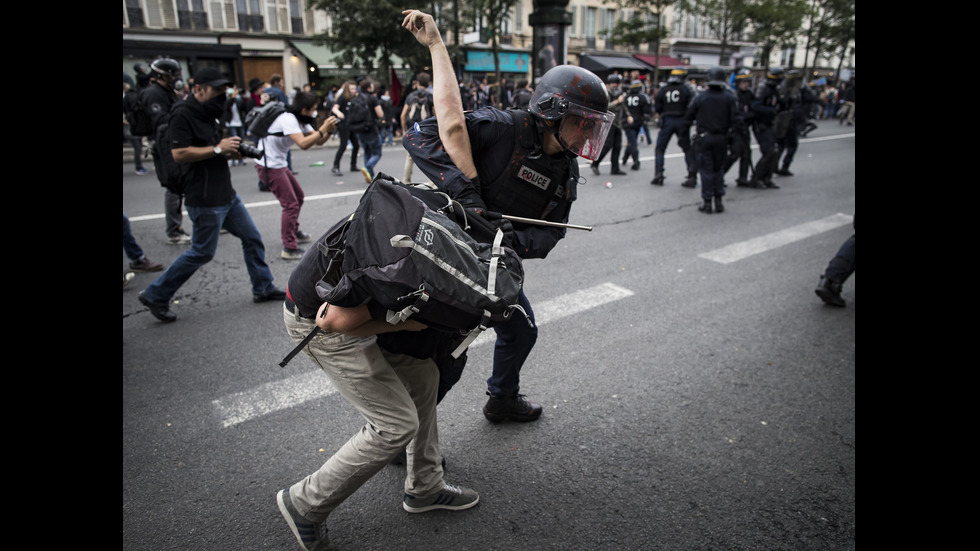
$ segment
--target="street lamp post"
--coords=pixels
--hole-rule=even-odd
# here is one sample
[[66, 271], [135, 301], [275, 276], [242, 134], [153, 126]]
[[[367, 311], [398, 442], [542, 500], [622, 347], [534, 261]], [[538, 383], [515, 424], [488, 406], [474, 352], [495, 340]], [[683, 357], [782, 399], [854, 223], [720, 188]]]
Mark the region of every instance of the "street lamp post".
[[567, 40], [566, 27], [572, 23], [572, 13], [566, 10], [570, 0], [532, 0], [533, 10], [529, 17], [529, 23], [533, 29], [533, 48], [534, 56], [532, 60], [533, 78], [535, 84], [544, 73], [556, 65], [567, 63]]

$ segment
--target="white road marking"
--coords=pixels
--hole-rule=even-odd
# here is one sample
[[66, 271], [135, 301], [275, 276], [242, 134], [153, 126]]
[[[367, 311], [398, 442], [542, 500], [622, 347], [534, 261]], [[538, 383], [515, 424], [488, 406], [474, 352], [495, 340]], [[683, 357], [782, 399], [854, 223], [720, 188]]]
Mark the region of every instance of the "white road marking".
[[753, 256], [811, 236], [843, 226], [851, 223], [854, 218], [850, 215], [839, 213], [819, 220], [813, 221], [744, 241], [697, 255], [701, 258], [727, 264]]
[[[304, 197], [304, 201], [310, 201], [335, 198], [357, 195], [362, 195], [365, 189], [350, 191], [325, 194]], [[130, 222], [134, 222], [150, 220], [163, 219], [166, 215], [162, 213], [158, 214], [144, 215], [130, 217]], [[271, 200], [244, 204], [247, 209], [258, 207], [271, 206], [280, 206], [279, 200]], [[182, 214], [189, 215], [185, 209]]]
[[[338, 392], [323, 373], [297, 357], [292, 365], [299, 364], [310, 371], [281, 380], [263, 384], [253, 389], [229, 395], [211, 403], [225, 428]], [[593, 287], [580, 290], [537, 304], [532, 304], [538, 326], [634, 295], [633, 291], [611, 283], [604, 283]], [[493, 341], [494, 334], [491, 328], [472, 343], [471, 348]]]

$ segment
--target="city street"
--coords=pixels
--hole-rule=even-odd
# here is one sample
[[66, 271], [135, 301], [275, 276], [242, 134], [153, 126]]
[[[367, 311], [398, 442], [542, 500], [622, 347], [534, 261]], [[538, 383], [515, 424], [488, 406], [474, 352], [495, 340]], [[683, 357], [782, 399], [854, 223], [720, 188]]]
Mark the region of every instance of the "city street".
[[[607, 156], [597, 178], [580, 158], [582, 179], [569, 223], [592, 226], [592, 232], [572, 229], [546, 259], [525, 261], [525, 290], [538, 317], [539, 339], [521, 375], [521, 392], [545, 408], [539, 421], [493, 425], [481, 415], [493, 349], [486, 335], [471, 346], [464, 376], [437, 409], [447, 481], [479, 491], [480, 503], [472, 509], [411, 514], [402, 509], [404, 466], [387, 466], [330, 516], [331, 550], [425, 550], [748, 551], [854, 550], [856, 526], [855, 485], [856, 274], [844, 284], [845, 309], [827, 306], [813, 293], [821, 272], [855, 228], [855, 127], [819, 120], [819, 127], [801, 140], [788, 176], [774, 176], [778, 191], [734, 187], [737, 165], [726, 174], [725, 213], [706, 215], [698, 211], [701, 190], [680, 187], [687, 170], [675, 139], [667, 149], [665, 187], [652, 186], [655, 147], [640, 143], [641, 169], [612, 177]], [[277, 364], [294, 347], [284, 331], [281, 302], [253, 303], [239, 240], [225, 233], [214, 259], [191, 277], [174, 298], [175, 323], [160, 323], [136, 298], [160, 273], [139, 273], [123, 290], [123, 549], [127, 551], [295, 550], [300, 548], [278, 510], [274, 494], [313, 472], [364, 423], [308, 358], [300, 354], [283, 369]], [[306, 196], [300, 228], [316, 237], [356, 207], [366, 183], [360, 173], [350, 173], [350, 151], [342, 158], [343, 177], [330, 174], [337, 142], [291, 154]], [[123, 208], [148, 258], [168, 266], [187, 246], [168, 244], [163, 221], [164, 193], [152, 171], [140, 177], [123, 158]], [[280, 206], [272, 194], [258, 191], [254, 163], [231, 169], [234, 185], [263, 236], [275, 283], [284, 289], [295, 262], [280, 258]], [[377, 170], [401, 178], [406, 153], [398, 143], [385, 147]], [[760, 155], [753, 139], [753, 163]]]

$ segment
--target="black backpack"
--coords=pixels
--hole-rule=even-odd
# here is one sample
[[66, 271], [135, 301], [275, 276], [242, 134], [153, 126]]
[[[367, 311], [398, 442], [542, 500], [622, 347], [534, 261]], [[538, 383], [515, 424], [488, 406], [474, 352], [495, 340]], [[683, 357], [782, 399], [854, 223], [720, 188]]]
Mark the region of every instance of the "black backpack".
[[125, 98], [125, 102], [127, 113], [127, 118], [130, 128], [130, 133], [134, 136], [140, 137], [145, 136], [150, 136], [154, 134], [152, 118], [145, 107], [144, 89], [139, 92], [130, 91]]
[[284, 103], [280, 101], [271, 101], [262, 106], [251, 109], [245, 117], [244, 126], [252, 137], [259, 139], [266, 137], [268, 134], [268, 129], [278, 116], [285, 112], [286, 108]]
[[[328, 270], [317, 284], [316, 292], [324, 302], [343, 307], [357, 307], [372, 299], [387, 309], [386, 320], [393, 325], [413, 318], [435, 329], [457, 336], [451, 356], [458, 359], [482, 331], [510, 318], [514, 310], [524, 311], [518, 303], [524, 276], [521, 260], [513, 249], [502, 244], [503, 233], [483, 218], [466, 214], [463, 208], [444, 193], [419, 186], [404, 184], [380, 172], [364, 193], [354, 213], [337, 222], [327, 233], [328, 237], [318, 244], [319, 252], [329, 258]], [[315, 330], [279, 364], [283, 367], [319, 330]]]
[[408, 111], [406, 115], [406, 128], [411, 129], [416, 124], [428, 118], [434, 114], [433, 109], [432, 97], [427, 90], [418, 89], [412, 96], [412, 101], [408, 106]]
[[349, 131], [356, 133], [364, 133], [371, 129], [374, 124], [374, 116], [369, 107], [367, 99], [362, 94], [358, 94], [350, 99], [349, 106], [346, 116]]
[[187, 176], [191, 169], [191, 165], [187, 163], [178, 163], [174, 160], [172, 152], [173, 144], [170, 132], [170, 121], [177, 109], [185, 109], [189, 107], [185, 101], [179, 101], [172, 106], [169, 112], [160, 117], [155, 134], [155, 139], [152, 149], [152, 154], [155, 172], [161, 185], [174, 194], [183, 196], [188, 182]]

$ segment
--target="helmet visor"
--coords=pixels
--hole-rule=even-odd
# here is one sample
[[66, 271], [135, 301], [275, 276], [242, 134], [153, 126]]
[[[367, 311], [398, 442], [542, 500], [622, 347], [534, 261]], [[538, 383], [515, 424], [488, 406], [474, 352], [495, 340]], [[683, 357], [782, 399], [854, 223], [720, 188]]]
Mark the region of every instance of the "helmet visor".
[[588, 108], [572, 104], [568, 108], [561, 120], [557, 135], [559, 141], [563, 147], [581, 157], [594, 161], [599, 158], [606, 138], [610, 130], [615, 115], [611, 112], [602, 113]]

